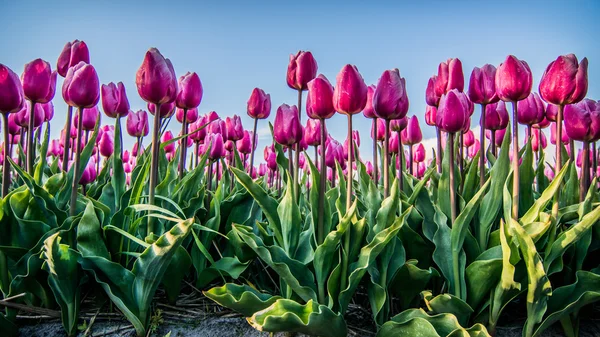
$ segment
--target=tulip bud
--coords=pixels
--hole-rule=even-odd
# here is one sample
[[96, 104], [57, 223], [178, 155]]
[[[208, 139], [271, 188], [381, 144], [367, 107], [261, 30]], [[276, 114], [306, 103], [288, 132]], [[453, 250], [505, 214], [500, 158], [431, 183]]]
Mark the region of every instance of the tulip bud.
[[334, 108], [337, 112], [348, 115], [359, 113], [365, 108], [367, 100], [367, 87], [363, 79], [356, 66], [348, 64], [341, 69], [336, 78], [336, 85], [334, 89], [333, 102]]
[[290, 59], [287, 70], [287, 83], [290, 88], [300, 90], [307, 90], [307, 84], [316, 77], [318, 66], [311, 52], [298, 51], [295, 55], [290, 55]]
[[549, 103], [546, 108], [546, 118], [547, 120], [555, 122], [557, 117], [558, 111], [558, 106], [553, 104]]
[[[556, 145], [556, 123], [551, 123], [551, 133], [550, 140], [552, 144]], [[566, 145], [567, 144], [570, 142], [569, 135], [568, 137], [567, 132], [562, 132], [561, 137], [562, 143]], [[563, 125], [563, 131], [565, 128], [564, 123]]]
[[206, 123], [206, 117], [204, 116], [200, 118], [190, 126], [191, 133], [190, 137], [194, 142], [198, 143], [202, 143], [204, 140], [206, 136], [206, 128], [204, 127]]
[[474, 134], [472, 130], [468, 130], [467, 132], [463, 134], [463, 145], [468, 148], [474, 145], [476, 140]]
[[142, 110], [138, 110], [137, 112], [132, 112], [127, 115], [126, 126], [128, 134], [133, 137], [142, 137], [147, 136], [149, 132], [148, 117], [147, 112]]
[[480, 149], [480, 144], [479, 140], [475, 139], [473, 145], [468, 148], [468, 153], [467, 153], [470, 158], [474, 158], [476, 156]]
[[89, 108], [94, 106], [98, 103], [100, 96], [100, 86], [98, 76], [94, 67], [83, 62], [81, 62], [73, 67], [69, 68], [65, 79], [63, 83], [62, 91], [63, 97], [67, 103], [71, 106], [82, 108]]
[[[360, 136], [357, 130], [352, 131], [352, 140], [356, 145], [352, 148], [356, 151], [356, 147], [360, 147]], [[349, 142], [347, 138], [344, 143], [342, 149], [343, 153], [343, 157], [346, 161], [348, 159], [349, 149]], [[355, 158], [355, 153], [353, 153], [352, 155], [352, 159], [354, 162]]]
[[[94, 129], [96, 125], [96, 121], [98, 120], [98, 116], [100, 115], [98, 108], [95, 106], [91, 108], [84, 108], [82, 114], [83, 114], [82, 121], [82, 130], [84, 130], [89, 131]], [[74, 121], [75, 125], [78, 125], [79, 114], [76, 114], [75, 117]]]
[[413, 160], [418, 163], [424, 162], [426, 157], [426, 151], [424, 145], [421, 143], [419, 143], [416, 148], [413, 154]]
[[[576, 159], [576, 166], [581, 168], [583, 163], [583, 153], [584, 153], [582, 149], [581, 148], [578, 152]], [[593, 153], [590, 148], [590, 150], [588, 152], [589, 167], [593, 165]]]
[[369, 161], [368, 160], [365, 164], [366, 172], [369, 176], [373, 176], [374, 169], [372, 163]]
[[269, 117], [271, 110], [271, 102], [270, 95], [265, 93], [262, 89], [254, 88], [249, 99], [247, 103], [247, 114], [254, 119], [265, 119]]
[[428, 84], [426, 90], [426, 102], [429, 106], [436, 107], [439, 105], [440, 95], [437, 95], [435, 91], [435, 87], [437, 79], [437, 75], [434, 75], [429, 79]]
[[[31, 103], [28, 101], [26, 101], [23, 107], [19, 112], [15, 113], [16, 117], [14, 121], [18, 125], [23, 128], [28, 129], [29, 127], [29, 118], [31, 110]], [[41, 105], [42, 104], [36, 104], [34, 110], [34, 121], [33, 125], [34, 129], [37, 128], [43, 124], [45, 116], [45, 113]]]
[[176, 98], [178, 90], [177, 79], [173, 66], [170, 60], [165, 58], [156, 48], [152, 48], [147, 51], [143, 62], [136, 74], [136, 84], [139, 95], [148, 103], [157, 104], [161, 104], [174, 102]]
[[317, 119], [309, 119], [306, 126], [304, 130], [304, 134], [303, 139], [306, 141], [307, 145], [313, 146], [317, 146], [321, 144], [321, 135], [320, 133], [321, 121]]
[[547, 140], [542, 130], [538, 129], [533, 129], [532, 132], [532, 147], [533, 151], [539, 151], [541, 146], [541, 149], [545, 149], [547, 146]]
[[79, 182], [80, 185], [86, 185], [92, 183], [96, 178], [97, 177], [96, 164], [92, 158], [87, 164], [83, 172]]
[[575, 54], [570, 54], [565, 56], [560, 56], [554, 61], [549, 64], [544, 73], [540, 82], [539, 88], [540, 94], [545, 101], [557, 105], [564, 105], [576, 103], [582, 100], [587, 95], [588, 83], [587, 73], [588, 61], [586, 57], [579, 64]]
[[461, 61], [457, 58], [451, 58], [444, 62], [440, 63], [438, 69], [438, 73], [437, 78], [435, 82], [435, 91], [436, 95], [440, 97], [444, 94], [448, 93], [451, 89], [456, 89], [460, 92], [463, 92], [464, 86], [464, 78]]
[[227, 131], [228, 140], [237, 141], [243, 138], [244, 134], [244, 130], [241, 121], [240, 117], [234, 114], [233, 118], [227, 117], [225, 121], [225, 123]]
[[485, 128], [489, 130], [499, 130], [504, 129], [507, 127], [509, 120], [508, 112], [505, 104], [503, 101], [499, 101], [499, 102], [486, 105], [485, 115]]
[[0, 64], [0, 113], [13, 113], [19, 111], [23, 106], [24, 96], [23, 87], [17, 75], [9, 68], [2, 64]]
[[273, 134], [275, 141], [284, 146], [290, 146], [299, 142], [302, 137], [302, 128], [298, 118], [298, 111], [295, 105], [290, 106], [286, 104], [282, 104], [277, 110], [273, 130]]
[[422, 133], [420, 128], [418, 118], [415, 116], [411, 116], [413, 117], [408, 118], [408, 123], [406, 128], [402, 132], [402, 143], [408, 145], [413, 145], [422, 142]]
[[363, 115], [368, 118], [373, 119], [373, 118], [377, 118], [377, 116], [373, 107], [373, 97], [376, 87], [375, 85], [371, 85], [367, 87], [367, 102], [365, 107], [363, 111]]
[[208, 125], [208, 131], [206, 131], [210, 134], [216, 133], [221, 134], [223, 139], [228, 139], [228, 136], [227, 129], [225, 121], [224, 121], [220, 119], [213, 121], [212, 123]]
[[212, 160], [217, 160], [222, 158], [226, 156], [226, 151], [224, 145], [223, 138], [221, 134], [210, 134], [205, 141], [210, 147], [208, 158]]
[[60, 141], [58, 140], [54, 139], [52, 140], [51, 140], [48, 147], [47, 156], [50, 156], [57, 157], [62, 155], [63, 149], [60, 144]]
[[[372, 123], [371, 134], [371, 138], [375, 139], [378, 141], [383, 141], [385, 138], [385, 122], [381, 119], [374, 119]], [[377, 135], [374, 135], [374, 126], [376, 122], [377, 124]]]
[[260, 163], [258, 169], [258, 175], [261, 176], [265, 176], [267, 172], [267, 167], [265, 163]]
[[57, 73], [52, 71], [49, 63], [41, 59], [37, 59], [27, 64], [26, 63], [21, 79], [25, 99], [26, 98], [35, 103], [45, 103], [52, 100], [55, 94], [57, 75]]
[[236, 145], [239, 152], [243, 154], [250, 154], [252, 150], [252, 142], [250, 134], [251, 133], [245, 130], [243, 132], [243, 137], [241, 140], [237, 141]]
[[517, 117], [518, 123], [526, 125], [531, 125], [536, 124], [540, 122], [544, 119], [545, 115], [545, 108], [543, 103], [541, 99], [537, 93], [531, 93], [527, 98], [518, 102]]
[[497, 102], [499, 98], [496, 93], [495, 81], [496, 69], [493, 65], [487, 64], [481, 68], [475, 67], [471, 74], [468, 92], [470, 100], [474, 103], [481, 104], [488, 104]]
[[[174, 138], [172, 133], [171, 131], [167, 131], [162, 135], [161, 139], [161, 143], [165, 143], [170, 141]], [[164, 149], [166, 153], [170, 153], [175, 152], [175, 143], [173, 142], [170, 143], [164, 146]]]
[[533, 79], [532, 74], [527, 62], [519, 60], [514, 55], [509, 55], [502, 64], [501, 63], [497, 70], [495, 80], [496, 92], [500, 100], [507, 102], [516, 102], [527, 98], [531, 92]]
[[441, 96], [439, 105], [436, 116], [436, 125], [443, 131], [450, 133], [454, 133], [462, 130], [467, 122], [469, 115], [469, 103], [468, 98], [465, 93], [460, 92], [456, 89], [453, 89], [447, 93]]
[[398, 69], [384, 71], [379, 81], [373, 97], [373, 106], [377, 116], [380, 118], [391, 120], [392, 119], [399, 119], [405, 116], [408, 111], [409, 103], [405, 85], [405, 79], [400, 76]]
[[434, 106], [429, 106], [429, 104], [426, 108], [425, 119], [426, 123], [431, 126], [436, 126], [436, 120], [437, 108]]
[[[186, 111], [185, 115], [186, 117], [186, 122], [190, 124], [195, 122], [198, 118], [198, 113], [197, 108], [193, 108]], [[176, 108], [176, 110], [175, 115], [178, 122], [183, 123], [183, 120], [184, 110], [180, 108]]]
[[178, 92], [176, 98], [176, 104], [178, 108], [183, 109], [192, 109], [197, 108], [200, 104], [203, 94], [203, 88], [199, 76], [194, 72], [192, 73], [188, 72], [179, 78], [178, 83]]
[[63, 50], [59, 56], [57, 63], [57, 70], [58, 74], [62, 77], [66, 77], [69, 68], [78, 64], [79, 62], [90, 63], [90, 57], [88, 48], [85, 42], [77, 40], [68, 43], [64, 46]]
[[393, 132], [395, 133], [392, 133], [389, 139], [389, 152], [392, 153], [398, 154], [402, 145], [402, 143], [400, 137], [397, 132]]
[[[163, 104], [160, 105], [160, 114], [161, 118], [168, 118], [172, 116], [175, 112], [175, 101]], [[147, 108], [148, 106], [148, 111], [153, 115], [155, 115], [156, 109], [156, 105], [151, 103], [148, 103]]]
[[[400, 132], [406, 129], [406, 128], [408, 124], [408, 118], [405, 116], [404, 118], [391, 120], [390, 125], [390, 130], [394, 132]], [[385, 132], [385, 129], [382, 131]]]
[[111, 132], [103, 132], [102, 136], [98, 145], [99, 151], [101, 155], [107, 158], [111, 156], [113, 154], [114, 146], [114, 134]]
[[130, 106], [126, 95], [125, 88], [122, 81], [115, 85], [112, 81], [107, 85], [102, 85], [101, 89], [102, 97], [102, 107], [106, 115], [112, 118], [117, 118], [118, 116], [125, 117], [129, 112]]
[[600, 137], [600, 106], [597, 102], [590, 99], [585, 99], [577, 103], [566, 105], [564, 111], [564, 121], [567, 134], [569, 138], [579, 141], [592, 142], [597, 141]]
[[334, 89], [328, 80], [324, 75], [321, 74], [308, 83], [308, 92], [306, 106], [307, 115], [311, 118], [316, 119], [327, 119], [333, 116], [335, 109], [333, 105], [333, 99]]
[[41, 107], [44, 112], [44, 122], [50, 121], [53, 118], [54, 114], [54, 106], [52, 102], [51, 101], [43, 104], [40, 104]]
[[486, 130], [486, 137], [487, 139], [491, 139], [491, 132], [494, 132], [495, 134], [495, 145], [497, 146], [501, 146], [506, 132], [506, 127], [505, 129], [495, 130]]

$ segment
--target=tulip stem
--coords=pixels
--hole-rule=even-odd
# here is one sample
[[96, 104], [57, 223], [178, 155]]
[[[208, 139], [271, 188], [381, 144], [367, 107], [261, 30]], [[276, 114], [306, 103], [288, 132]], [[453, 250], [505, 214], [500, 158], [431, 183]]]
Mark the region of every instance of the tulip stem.
[[76, 214], [76, 205], [78, 190], [79, 176], [80, 164], [81, 144], [81, 140], [82, 132], [81, 134], [83, 119], [83, 108], [79, 106], [78, 111], [78, 121], [76, 143], [76, 148], [74, 162], [74, 173], [71, 192], [70, 209], [70, 215], [73, 216]]
[[496, 130], [490, 130], [490, 141], [491, 151], [494, 157], [496, 157]]
[[[155, 193], [155, 189], [157, 182], [159, 153], [160, 147], [161, 116], [160, 113], [161, 104], [156, 104], [155, 106], [154, 123], [152, 139], [152, 149], [151, 166], [149, 186], [149, 197], [148, 201], [150, 205], [154, 205]], [[149, 216], [148, 220], [148, 224], [147, 233], [148, 235], [154, 232], [154, 218]]]
[[485, 104], [481, 104], [482, 109], [481, 113], [480, 126], [480, 156], [479, 160], [480, 188], [485, 184], [485, 157], [486, 153], [485, 142], [485, 116], [486, 106]]
[[593, 142], [592, 143], [592, 172], [591, 179], [593, 179], [596, 177], [597, 171], [597, 158], [596, 141], [595, 141]]
[[436, 164], [438, 173], [441, 174], [442, 170], [442, 145], [441, 132], [440, 128], [436, 126], [437, 149], [436, 160]]
[[513, 119], [512, 123], [513, 141], [513, 156], [512, 160], [513, 168], [513, 189], [512, 212], [513, 218], [518, 221], [519, 209], [520, 192], [519, 189], [520, 185], [519, 170], [519, 153], [518, 132], [517, 113], [518, 115], [517, 106], [517, 101], [512, 102], [513, 108]]
[[186, 158], [187, 152], [187, 108], [184, 108], [183, 111], [182, 130], [181, 132], [183, 136], [183, 137], [180, 142], [180, 147], [181, 151], [180, 152], [179, 175], [180, 180], [183, 179], [183, 176], [185, 169]]
[[62, 169], [66, 173], [68, 169], [69, 155], [70, 139], [71, 127], [73, 108], [72, 106], [68, 106], [67, 118], [65, 124], [64, 143]]
[[573, 162], [575, 161], [575, 148], [574, 141], [575, 140], [571, 139], [569, 141], [569, 148], [570, 152], [569, 157], [572, 163]]
[[[555, 175], [558, 175], [562, 168], [562, 132], [564, 105], [558, 105], [558, 109], [556, 117], [556, 142], [555, 165]], [[546, 252], [548, 254], [550, 248], [553, 244], [555, 240], [556, 234], [557, 229], [559, 225], [558, 222], [559, 202], [560, 198], [560, 187], [556, 192], [554, 196], [552, 211], [552, 216], [553, 226], [551, 226]]]
[[451, 227], [453, 227], [455, 221], [457, 216], [457, 212], [455, 184], [455, 165], [454, 158], [455, 154], [454, 149], [454, 141], [455, 133], [448, 133], [448, 145], [449, 149], [447, 150], [450, 157], [449, 158], [450, 167], [449, 168], [449, 175], [450, 193], [449, 197], [450, 201], [451, 213]]
[[[295, 148], [294, 171], [293, 180], [294, 186], [294, 194], [296, 202], [299, 203], [299, 166], [300, 146], [299, 142], [295, 144]], [[301, 122], [302, 110], [302, 91], [300, 88], [298, 91], [298, 121]]]
[[[293, 157], [294, 153], [293, 149], [293, 145], [292, 145], [288, 147], [288, 169], [290, 172], [290, 177], [288, 177], [292, 179], [288, 179], [288, 184], [294, 184], [292, 176], [291, 175], [292, 173], [294, 168], [293, 161]], [[295, 186], [292, 185], [292, 192], [295, 196], [296, 189]]]
[[[403, 189], [403, 171], [405, 168], [404, 159], [405, 161], [401, 133], [401, 131], [397, 131], [398, 147], [398, 156], [400, 164], [398, 168], [398, 170], [399, 190], [402, 191]], [[388, 165], [389, 167], [389, 162]]]
[[390, 136], [389, 132], [390, 128], [390, 120], [386, 118], [385, 123], [385, 127], [384, 146], [383, 175], [384, 183], [383, 181], [384, 187], [384, 198], [387, 198], [389, 195], [389, 159], [390, 161], [389, 154], [389, 140]]
[[322, 119], [320, 125], [321, 152], [320, 163], [320, 170], [319, 193], [318, 216], [317, 239], [317, 244], [320, 245], [323, 243], [325, 235], [324, 234], [324, 210], [325, 196], [326, 182], [327, 170], [325, 157], [326, 145], [326, 138], [325, 121], [326, 120]]
[[462, 175], [463, 170], [463, 166], [464, 146], [464, 135], [462, 131], [461, 131], [459, 135], [459, 156], [458, 161], [459, 167], [459, 171]]
[[258, 119], [254, 118], [253, 132], [252, 135], [252, 147], [250, 157], [250, 177], [254, 176], [253, 175], [254, 165], [253, 166], [254, 160], [254, 159], [256, 144], [255, 145], [256, 139], [257, 125]]
[[[409, 144], [408, 149], [409, 147], [409, 156], [408, 160], [409, 166], [409, 171], [410, 175], [413, 175], [413, 146]], [[402, 171], [403, 165], [402, 160], [400, 164], [400, 168]]]
[[199, 142], [195, 142], [194, 156], [195, 160], [194, 167], [195, 169], [198, 165], [198, 160], [199, 154], [198, 156], [199, 148]]
[[582, 178], [580, 182], [580, 203], [585, 199], [589, 186], [590, 174], [590, 167], [589, 160], [590, 162], [589, 152], [590, 144], [587, 140], [583, 142], [582, 165]]
[[346, 212], [351, 207], [352, 201], [352, 186], [353, 174], [352, 161], [354, 154], [354, 142], [352, 138], [352, 114], [348, 114], [348, 153], [347, 164], [348, 162], [347, 169], [347, 179]]
[[4, 137], [3, 165], [2, 186], [2, 198], [4, 198], [8, 193], [10, 181], [10, 164], [8, 160], [10, 156], [10, 152], [9, 145], [10, 141], [9, 136], [9, 130], [8, 113], [2, 113], [2, 122]]
[[378, 125], [377, 118], [374, 118], [373, 121], [373, 153], [373, 180], [375, 184], [376, 188], [378, 185], [378, 155], [377, 157], [378, 152], [377, 137], [378, 130]]
[[35, 108], [36, 102], [31, 101], [30, 107], [30, 111], [28, 124], [27, 145], [27, 171], [30, 175], [34, 175], [33, 174], [34, 148], [33, 141], [34, 143], [34, 122]]

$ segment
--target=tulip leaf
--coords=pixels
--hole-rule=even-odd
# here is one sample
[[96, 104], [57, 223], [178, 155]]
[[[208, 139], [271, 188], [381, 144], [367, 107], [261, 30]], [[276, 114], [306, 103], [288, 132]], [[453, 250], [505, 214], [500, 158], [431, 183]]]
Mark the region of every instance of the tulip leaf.
[[273, 296], [269, 294], [260, 292], [254, 288], [247, 285], [239, 285], [231, 283], [227, 283], [219, 287], [214, 287], [209, 290], [203, 292], [204, 295], [215, 302], [223, 306], [238, 312], [246, 317], [250, 317], [255, 313], [265, 309], [272, 305], [276, 301], [282, 297], [277, 296]]
[[266, 308], [253, 314], [248, 320], [251, 326], [260, 331], [277, 332], [285, 331], [288, 332], [295, 332], [326, 337], [342, 337], [348, 335], [347, 327], [343, 317], [340, 313], [335, 313], [326, 306], [315, 303], [312, 299], [305, 304], [300, 304], [292, 300], [286, 299], [277, 299], [273, 304]]
[[470, 315], [473, 313], [473, 309], [465, 302], [459, 298], [450, 294], [441, 294], [434, 297], [431, 291], [423, 291], [421, 294], [430, 314], [440, 314], [447, 313], [455, 315], [461, 325], [465, 325], [469, 320]]
[[407, 309], [414, 301], [417, 297], [427, 286], [430, 280], [434, 277], [439, 277], [439, 273], [434, 269], [430, 267], [429, 269], [422, 269], [417, 266], [417, 260], [408, 260], [397, 272], [390, 284], [390, 292], [400, 300], [400, 307], [403, 309]]
[[470, 264], [466, 269], [465, 273], [467, 293], [467, 302], [472, 308], [477, 309], [482, 302], [489, 297], [490, 291], [499, 283], [502, 272], [502, 246], [497, 246], [489, 249], [480, 254], [475, 261]]
[[[293, 184], [287, 184], [285, 193], [277, 208], [277, 213], [278, 213], [281, 225], [281, 232], [283, 239], [283, 245], [282, 247], [291, 258], [296, 258], [296, 251], [298, 247], [301, 229], [302, 228], [300, 211], [296, 203], [293, 190]], [[290, 177], [288, 175], [288, 181], [292, 181]]]
[[463, 328], [453, 314], [445, 313], [433, 315], [429, 315], [423, 309], [409, 309], [393, 317], [390, 321], [386, 322], [378, 332], [377, 337], [398, 336], [425, 336], [429, 337], [464, 336], [490, 336], [482, 325], [476, 324], [469, 329]]
[[547, 188], [543, 191], [541, 195], [521, 218], [520, 221], [523, 225], [529, 224], [537, 220], [541, 211], [545, 209], [547, 205], [557, 192], [561, 185], [563, 179], [569, 169], [569, 165], [563, 167], [559, 173], [555, 177]]
[[519, 201], [519, 212], [521, 216], [524, 212], [530, 208], [534, 202], [533, 187], [534, 186], [535, 172], [533, 168], [533, 154], [531, 142], [531, 138], [526, 144], [523, 154], [519, 157], [521, 161], [519, 165], [519, 184], [520, 188]]
[[40, 160], [38, 164], [35, 169], [34, 175], [34, 179], [37, 184], [40, 185], [42, 184], [43, 175], [47, 164], [47, 159], [48, 147], [50, 136], [49, 134], [50, 124], [46, 122], [46, 126], [43, 138], [39, 152], [40, 156]]

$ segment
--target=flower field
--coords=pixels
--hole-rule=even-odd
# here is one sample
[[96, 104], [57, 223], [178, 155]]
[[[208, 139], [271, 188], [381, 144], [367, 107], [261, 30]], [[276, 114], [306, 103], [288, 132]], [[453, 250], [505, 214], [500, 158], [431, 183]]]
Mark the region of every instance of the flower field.
[[[243, 126], [239, 115], [199, 114], [204, 91], [199, 74], [179, 70], [157, 48], [148, 49], [135, 76], [136, 88], [125, 88], [122, 82], [101, 84], [85, 41], [67, 42], [55, 65], [39, 58], [25, 65], [20, 75], [0, 63], [0, 112], [2, 116], [2, 198], [0, 204], [0, 330], [2, 336], [17, 336], [23, 315], [58, 313], [66, 334], [75, 336], [90, 322], [81, 313], [85, 298], [93, 297], [131, 324], [138, 337], [153, 334], [158, 301], [182, 309], [182, 290], [196, 289], [207, 300], [243, 315], [251, 326], [260, 331], [335, 337], [349, 335], [348, 313], [351, 306], [361, 307], [368, 315], [375, 336], [493, 336], [513, 310], [523, 313], [522, 336], [543, 336], [546, 329], [557, 324], [567, 337], [579, 336], [579, 323], [600, 299], [600, 203], [596, 141], [600, 139], [600, 104], [588, 98], [588, 59], [569, 54], [551, 60], [544, 74], [533, 74], [525, 61], [509, 55], [497, 66], [486, 64], [465, 74], [461, 61], [455, 57], [441, 63], [423, 91], [428, 110], [411, 114], [406, 82], [399, 69], [386, 70], [368, 87], [356, 65], [344, 65], [333, 82], [320, 73], [314, 54], [303, 50], [291, 55], [286, 75], [287, 86], [297, 94], [298, 101], [272, 107], [270, 94], [259, 88], [251, 89], [246, 111], [254, 124]], [[328, 120], [336, 114], [346, 115], [347, 138], [338, 141], [328, 134]], [[54, 101], [62, 99], [68, 105], [66, 125], [53, 124]], [[270, 126], [273, 143], [257, 150], [257, 126]], [[420, 125], [436, 128], [436, 146], [426, 149]], [[148, 105], [142, 110], [133, 111], [127, 96], [139, 95]], [[371, 159], [359, 153], [361, 140], [373, 148]], [[372, 125], [371, 135], [355, 131], [358, 122]], [[555, 151], [546, 151], [548, 128]], [[169, 123], [182, 127], [178, 135], [167, 129]], [[124, 137], [134, 140], [133, 147], [126, 149]], [[52, 140], [50, 127], [63, 132]], [[540, 76], [539, 88], [533, 88], [533, 76]], [[475, 109], [481, 109], [481, 119], [472, 118]], [[64, 77], [62, 88], [57, 88], [57, 76]]]

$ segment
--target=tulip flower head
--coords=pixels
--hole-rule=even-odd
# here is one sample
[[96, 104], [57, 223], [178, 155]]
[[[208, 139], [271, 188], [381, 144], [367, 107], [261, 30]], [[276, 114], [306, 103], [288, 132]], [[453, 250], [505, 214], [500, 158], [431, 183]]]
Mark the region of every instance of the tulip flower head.
[[537, 93], [531, 93], [526, 99], [522, 100], [517, 103], [518, 108], [517, 113], [517, 119], [520, 124], [527, 125], [533, 125], [539, 123], [544, 120], [545, 114], [545, 107], [540, 97]]
[[306, 126], [304, 129], [304, 134], [303, 138], [309, 146], [317, 146], [321, 144], [321, 135], [320, 133], [321, 121], [317, 119], [308, 119]]
[[469, 103], [468, 98], [465, 93], [460, 92], [456, 89], [453, 89], [446, 94], [442, 95], [437, 112], [436, 119], [436, 125], [443, 131], [450, 133], [454, 133], [462, 130], [467, 122], [469, 115], [470, 104]]
[[434, 75], [429, 79], [426, 90], [426, 102], [428, 106], [436, 107], [439, 105], [440, 95], [437, 95], [435, 91], [435, 86], [437, 79], [437, 75]]
[[468, 91], [469, 97], [473, 103], [482, 104], [488, 104], [497, 102], [499, 98], [496, 93], [495, 81], [496, 69], [493, 65], [487, 64], [481, 68], [475, 67], [471, 74]]
[[59, 56], [57, 63], [57, 70], [58, 74], [62, 77], [66, 77], [69, 68], [74, 66], [78, 64], [79, 62], [90, 63], [90, 57], [88, 47], [84, 41], [75, 40], [72, 42], [67, 42], [64, 47], [63, 50]]
[[228, 117], [226, 117], [225, 124], [226, 126], [228, 139], [233, 141], [237, 141], [243, 138], [244, 136], [244, 130], [241, 121], [240, 117], [236, 115], [235, 114], [232, 118]]
[[300, 142], [302, 135], [302, 127], [298, 118], [298, 111], [295, 105], [290, 106], [286, 104], [282, 104], [277, 110], [273, 130], [273, 135], [276, 142], [284, 146], [290, 146]]
[[434, 106], [429, 106], [429, 104], [426, 108], [425, 117], [426, 124], [427, 124], [430, 126], [436, 126], [436, 120], [437, 108]]
[[453, 89], [457, 89], [461, 93], [464, 89], [464, 76], [462, 68], [462, 62], [457, 58], [451, 58], [444, 62], [440, 63], [438, 67], [438, 73], [437, 78], [435, 82], [435, 94], [440, 97], [448, 92]]
[[489, 130], [498, 130], [505, 129], [509, 122], [509, 118], [507, 108], [503, 100], [498, 102], [486, 105], [485, 115], [485, 128]]
[[348, 64], [341, 69], [336, 78], [336, 85], [334, 89], [333, 100], [334, 109], [339, 113], [349, 115], [357, 114], [365, 108], [367, 100], [367, 87], [363, 79], [356, 66]]
[[327, 119], [332, 117], [335, 113], [335, 109], [333, 103], [333, 99], [334, 89], [328, 80], [324, 75], [320, 74], [319, 76], [308, 82], [308, 92], [306, 106], [307, 115], [311, 118], [316, 119]]
[[593, 142], [600, 139], [600, 104], [593, 100], [589, 99], [585, 99], [577, 103], [565, 106], [564, 115], [564, 123], [568, 137], [578, 141]]
[[501, 65], [497, 68], [495, 79], [496, 92], [500, 100], [507, 102], [516, 102], [527, 98], [531, 92], [533, 80], [532, 74], [528, 64], [524, 61], [517, 59], [514, 55], [509, 55]]
[[130, 136], [135, 137], [142, 137], [147, 136], [149, 132], [148, 115], [146, 111], [142, 110], [138, 110], [137, 112], [132, 112], [127, 115], [126, 124], [127, 131]]
[[541, 96], [546, 102], [557, 105], [564, 105], [576, 103], [580, 101], [586, 96], [588, 87], [588, 75], [587, 73], [588, 61], [586, 57], [579, 64], [575, 54], [568, 54], [570, 55], [560, 56], [554, 61], [549, 64], [544, 73], [540, 82], [539, 89]]
[[194, 72], [192, 73], [188, 72], [179, 78], [178, 83], [178, 92], [176, 98], [176, 106], [181, 109], [193, 109], [197, 108], [200, 104], [203, 94], [203, 88], [199, 76]]
[[420, 143], [422, 140], [422, 134], [417, 116], [413, 116], [408, 119], [408, 123], [406, 128], [402, 132], [402, 143], [408, 145], [412, 145]]
[[254, 88], [249, 99], [247, 103], [247, 112], [249, 116], [255, 119], [265, 119], [269, 117], [271, 110], [271, 102], [270, 95], [265, 93], [262, 89]]
[[[190, 124], [195, 122], [198, 118], [198, 112], [197, 108], [193, 108], [186, 111], [185, 110], [185, 115], [186, 123]], [[183, 123], [184, 110], [180, 108], [176, 108], [176, 110], [175, 114], [176, 118], [179, 123]]]
[[123, 83], [119, 82], [117, 85], [111, 82], [107, 85], [102, 85], [101, 89], [102, 99], [102, 107], [106, 115], [112, 118], [123, 117], [129, 113], [130, 107], [129, 103]]
[[93, 66], [82, 61], [69, 69], [63, 83], [62, 92], [65, 102], [71, 106], [82, 108], [90, 108], [96, 105], [100, 98], [100, 85], [97, 73]]
[[24, 104], [24, 94], [23, 87], [19, 78], [11, 69], [0, 63], [0, 113], [11, 113], [20, 111]]
[[308, 83], [315, 78], [318, 67], [315, 59], [310, 51], [298, 51], [295, 55], [291, 53], [287, 71], [287, 83], [290, 88], [303, 91], [308, 89]]
[[403, 118], [408, 111], [409, 106], [409, 102], [406, 90], [405, 79], [401, 77], [398, 69], [384, 71], [380, 78], [373, 96], [373, 105], [376, 115], [380, 118], [390, 120]]
[[177, 78], [171, 61], [163, 56], [157, 48], [151, 48], [146, 53], [142, 64], [136, 74], [136, 86], [140, 97], [150, 104], [161, 104], [174, 102], [177, 96], [178, 90]]

